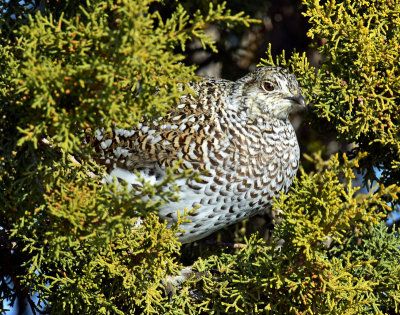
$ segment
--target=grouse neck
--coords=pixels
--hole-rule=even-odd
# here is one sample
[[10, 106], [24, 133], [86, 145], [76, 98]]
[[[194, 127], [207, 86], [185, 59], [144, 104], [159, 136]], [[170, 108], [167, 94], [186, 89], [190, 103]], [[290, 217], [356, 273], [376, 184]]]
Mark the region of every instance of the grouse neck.
[[290, 122], [288, 118], [277, 118], [271, 115], [261, 113], [255, 114], [250, 109], [242, 110], [231, 110], [233, 109], [227, 111], [228, 115], [230, 119], [235, 121], [244, 127], [245, 126], [256, 126], [261, 130], [270, 128], [271, 126], [278, 127], [286, 127], [288, 126], [292, 127]]

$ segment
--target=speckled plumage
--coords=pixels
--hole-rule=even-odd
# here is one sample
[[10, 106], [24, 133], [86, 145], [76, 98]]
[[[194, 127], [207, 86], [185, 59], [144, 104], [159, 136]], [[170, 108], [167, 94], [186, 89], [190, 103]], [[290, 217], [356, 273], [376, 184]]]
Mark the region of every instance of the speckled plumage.
[[171, 225], [177, 218], [177, 210], [183, 213], [185, 207], [190, 208], [201, 206], [188, 216], [192, 222], [180, 225], [186, 232], [178, 236], [182, 243], [191, 242], [202, 238], [221, 228], [261, 212], [267, 208], [274, 196], [278, 196], [281, 190], [287, 191], [291, 184], [299, 166], [299, 149], [295, 132], [288, 119], [289, 112], [296, 106], [305, 106], [305, 102], [295, 77], [284, 69], [273, 67], [262, 67], [234, 82], [220, 79], [205, 79], [189, 84], [195, 93], [182, 96], [176, 107], [166, 116], [155, 121], [143, 122], [131, 130], [116, 129], [112, 134], [104, 135], [98, 131], [91, 143], [101, 155], [97, 160], [108, 167], [108, 180], [114, 176], [133, 184], [137, 184], [137, 178], [133, 170], [139, 170], [141, 174], [153, 183], [161, 180], [165, 172], [165, 167], [172, 166], [175, 161], [182, 159], [181, 170], [191, 168], [199, 171], [208, 170], [207, 174], [201, 176], [200, 183], [190, 179], [179, 179], [177, 183], [180, 189], [180, 201], [167, 203], [160, 207], [159, 216]]

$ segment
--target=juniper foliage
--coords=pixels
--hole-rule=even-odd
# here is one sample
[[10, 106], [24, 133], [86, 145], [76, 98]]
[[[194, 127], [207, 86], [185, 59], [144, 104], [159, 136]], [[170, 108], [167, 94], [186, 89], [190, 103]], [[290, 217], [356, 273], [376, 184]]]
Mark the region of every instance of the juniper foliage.
[[[398, 204], [400, 152], [398, 108], [400, 76], [399, 67], [400, 5], [399, 1], [302, 1], [311, 26], [307, 36], [320, 40], [314, 46], [324, 58], [318, 68], [311, 66], [305, 55], [294, 53], [288, 60], [283, 54], [274, 59], [270, 54], [262, 64], [280, 64], [296, 74], [315, 109], [310, 117], [310, 128], [335, 130], [338, 141], [353, 143], [352, 152], [334, 155], [327, 160], [311, 150], [303, 159], [313, 166], [313, 172], [302, 168], [291, 192], [274, 202], [282, 222], [276, 228], [273, 241], [267, 244], [256, 234], [245, 240], [247, 246], [241, 249], [204, 251], [194, 259], [194, 270], [205, 272], [201, 278], [188, 279], [170, 299], [164, 291], [165, 280], [182, 268], [180, 245], [174, 236], [179, 228], [179, 222], [170, 229], [156, 217], [158, 202], [144, 201], [143, 196], [161, 195], [163, 200], [176, 198], [176, 190], [162, 194], [162, 186], [172, 182], [179, 176], [197, 176], [190, 172], [178, 176], [171, 168], [162, 184], [155, 186], [145, 185], [138, 195], [129, 194], [127, 188], [116, 183], [105, 185], [100, 183], [102, 169], [90, 160], [90, 149], [84, 146], [84, 134], [100, 128], [127, 127], [137, 124], [141, 118], [151, 119], [165, 114], [182, 92], [176, 86], [194, 79], [194, 67], [185, 65], [182, 52], [193, 37], [197, 37], [205, 48], [215, 51], [216, 45], [204, 31], [211, 22], [227, 28], [257, 22], [244, 14], [230, 12], [226, 4], [203, 1], [201, 10], [187, 12], [186, 6], [176, 2], [169, 9], [172, 13], [166, 17], [156, 9], [165, 2], [155, 0], [81, 1], [4, 1], [0, 2], [1, 13], [0, 80], [0, 264], [0, 299], [15, 302], [16, 297], [27, 300], [34, 312], [99, 314], [160, 313], [188, 314], [207, 313], [254, 313], [363, 314], [371, 311], [380, 314], [400, 312], [400, 271], [398, 261], [400, 243], [396, 229], [390, 233], [382, 222], [392, 208]], [[364, 185], [378, 184], [366, 193], [354, 183], [355, 171], [366, 174]], [[384, 175], [377, 179], [374, 170], [378, 166]], [[35, 294], [39, 297], [36, 304], [31, 297]]]

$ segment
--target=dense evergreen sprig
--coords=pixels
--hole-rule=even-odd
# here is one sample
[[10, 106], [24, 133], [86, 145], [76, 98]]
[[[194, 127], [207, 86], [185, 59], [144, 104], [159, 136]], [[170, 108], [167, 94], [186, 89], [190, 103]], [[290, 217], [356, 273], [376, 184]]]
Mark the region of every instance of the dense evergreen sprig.
[[357, 152], [371, 152], [369, 159], [363, 162], [363, 166], [368, 172], [367, 177], [373, 179], [375, 173], [374, 166], [382, 170], [382, 182], [398, 184], [400, 159], [400, 120], [398, 108], [400, 104], [400, 68], [398, 60], [400, 59], [400, 1], [377, 0], [373, 1], [329, 1], [325, 2], [304, 0], [306, 10], [304, 14], [312, 25], [307, 35], [316, 41], [314, 46], [325, 59], [317, 69], [310, 65], [306, 56], [295, 53], [289, 60], [285, 60], [284, 54], [274, 61], [272, 57], [263, 61], [269, 64], [281, 64], [288, 67], [297, 75], [309, 98], [318, 110], [314, 112], [320, 119], [313, 123], [322, 125], [321, 130], [326, 130], [327, 126], [336, 131], [338, 139], [343, 142], [357, 142]]

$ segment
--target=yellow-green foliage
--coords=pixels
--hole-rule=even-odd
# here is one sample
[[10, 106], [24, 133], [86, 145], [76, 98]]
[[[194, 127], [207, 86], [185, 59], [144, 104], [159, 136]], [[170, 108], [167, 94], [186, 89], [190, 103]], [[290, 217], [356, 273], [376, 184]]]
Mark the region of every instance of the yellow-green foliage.
[[[399, 238], [381, 223], [399, 195], [399, 76], [399, 1], [350, 1], [332, 2], [304, 1], [306, 14], [311, 24], [309, 37], [320, 39], [323, 44], [317, 48], [324, 58], [319, 70], [310, 66], [304, 55], [294, 54], [288, 62], [283, 56], [263, 62], [282, 64], [297, 75], [310, 102], [316, 105], [311, 127], [327, 126], [337, 131], [338, 139], [355, 143], [355, 150], [347, 155], [337, 155], [326, 161], [316, 154], [306, 157], [316, 170], [309, 174], [302, 170], [290, 193], [274, 203], [283, 222], [276, 227], [273, 243], [265, 244], [256, 234], [249, 239], [246, 247], [239, 250], [218, 249], [195, 258], [194, 270], [211, 272], [198, 279], [188, 280], [169, 300], [164, 291], [163, 281], [181, 268], [180, 246], [175, 237], [180, 222], [170, 229], [156, 217], [158, 203], [176, 197], [175, 190], [163, 194], [163, 186], [171, 183], [179, 176], [195, 176], [189, 172], [178, 176], [170, 169], [164, 182], [154, 187], [147, 185], [135, 194], [122, 185], [101, 183], [103, 170], [90, 161], [90, 151], [84, 144], [83, 129], [90, 133], [98, 128], [127, 127], [134, 125], [143, 117], [152, 118], [164, 114], [179, 96], [178, 84], [193, 79], [193, 67], [185, 66], [182, 53], [188, 40], [195, 36], [207, 47], [215, 51], [215, 45], [203, 32], [208, 24], [247, 24], [255, 21], [242, 14], [232, 15], [224, 4], [208, 6], [194, 13], [186, 12], [180, 2], [172, 2], [166, 13], [154, 8], [164, 8], [162, 0], [42, 2], [37, 11], [27, 1], [14, 7], [15, 11], [5, 12], [0, 24], [2, 37], [0, 44], [0, 298], [14, 299], [17, 294], [27, 297], [37, 294], [39, 301], [36, 307], [50, 313], [97, 314], [163, 313], [184, 314], [211, 313], [350, 314], [399, 312], [400, 295]], [[383, 168], [385, 185], [380, 185], [368, 193], [362, 193], [352, 184], [355, 169], [371, 171], [373, 167]], [[146, 201], [142, 196], [160, 196], [159, 201]], [[9, 2], [0, 0], [1, 8]], [[33, 15], [25, 19], [26, 10]]]
[[[339, 140], [349, 142], [357, 142], [360, 152], [367, 151], [372, 153], [364, 166], [370, 170], [371, 177], [373, 172], [372, 166], [383, 168], [384, 179], [390, 183], [396, 183], [400, 175], [400, 118], [398, 109], [400, 102], [400, 6], [399, 0], [353, 1], [319, 1], [303, 0], [306, 6], [305, 15], [311, 24], [308, 36], [322, 43], [315, 45], [324, 58], [318, 70], [309, 64], [305, 55], [294, 54], [287, 63], [281, 56], [276, 62], [290, 68], [298, 77], [310, 100], [318, 109], [315, 113], [321, 119], [317, 122], [326, 130], [326, 126], [336, 130]], [[276, 63], [270, 58], [266, 63], [271, 64]]]
[[[135, 311], [138, 307], [153, 309], [164, 299], [162, 281], [168, 275], [176, 273], [179, 269], [174, 257], [179, 251], [180, 246], [175, 236], [178, 230], [179, 223], [170, 229], [166, 229], [166, 223], [159, 222], [156, 212], [158, 203], [175, 197], [174, 190], [167, 193], [162, 191], [163, 186], [177, 179], [173, 168], [168, 172], [164, 182], [156, 186], [145, 185], [142, 191], [128, 195], [126, 188], [119, 185], [100, 185], [90, 177], [90, 170], [101, 172], [95, 165], [80, 165], [75, 162], [69, 162], [65, 165], [55, 162], [53, 166], [39, 169], [44, 175], [43, 184], [42, 203], [31, 210], [27, 210], [14, 222], [14, 226], [10, 230], [12, 237], [20, 240], [24, 247], [19, 249], [28, 254], [29, 258], [23, 264], [26, 274], [20, 280], [21, 285], [26, 285], [33, 292], [39, 292], [40, 300], [51, 304], [50, 310], [54, 313], [103, 313], [124, 314]], [[143, 201], [142, 196], [160, 196], [159, 201]], [[137, 220], [144, 221], [136, 226]], [[191, 175], [183, 174], [179, 177]]]
[[203, 33], [207, 23], [219, 21], [227, 24], [242, 23], [247, 24], [253, 21], [242, 14], [231, 15], [224, 4], [214, 7], [211, 3], [205, 15], [198, 11], [190, 17], [180, 4], [176, 5], [175, 13], [163, 21], [158, 11], [150, 12], [150, 5], [159, 2], [154, 0], [134, 1], [123, 1], [95, 1], [87, 7], [81, 7], [74, 16], [67, 17], [63, 14], [56, 18], [50, 14], [42, 16], [39, 12], [19, 29], [16, 45], [3, 47], [1, 54], [3, 60], [10, 63], [6, 69], [8, 73], [2, 77], [2, 92], [12, 106], [23, 107], [27, 114], [19, 118], [18, 130], [26, 136], [20, 138], [18, 145], [30, 140], [36, 145], [41, 136], [46, 135], [65, 151], [80, 149], [82, 138], [78, 136], [81, 129], [105, 127], [109, 128], [116, 123], [121, 129], [134, 125], [144, 116], [151, 118], [164, 114], [182, 92], [178, 92], [178, 83], [183, 83], [193, 78], [193, 67], [187, 67], [182, 63], [184, 56], [173, 52], [176, 47], [184, 48], [186, 41], [195, 36], [199, 38], [204, 47], [209, 46], [215, 49], [214, 43]]
[[[299, 179], [295, 181], [292, 193], [279, 199], [274, 208], [281, 211], [282, 224], [278, 225], [274, 235], [281, 245], [277, 246], [275, 242], [267, 246], [255, 236], [247, 242], [247, 247], [234, 254], [225, 254], [198, 261], [196, 267], [200, 270], [218, 270], [217, 276], [195, 281], [193, 285], [203, 293], [198, 301], [198, 309], [223, 313], [230, 312], [285, 314], [361, 314], [373, 307], [378, 314], [381, 306], [400, 311], [400, 268], [398, 261], [400, 239], [393, 233], [388, 235], [386, 226], [380, 224], [382, 218], [389, 209], [383, 197], [395, 198], [400, 189], [394, 185], [366, 195], [354, 195], [359, 188], [352, 185], [353, 169], [358, 167], [358, 158], [349, 161], [345, 155], [340, 160], [338, 156], [332, 157], [328, 164], [315, 161], [319, 169], [318, 173], [307, 175], [303, 171]], [[332, 243], [326, 243], [327, 239], [331, 239]], [[187, 313], [191, 308], [187, 306]]]

